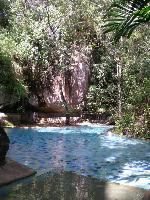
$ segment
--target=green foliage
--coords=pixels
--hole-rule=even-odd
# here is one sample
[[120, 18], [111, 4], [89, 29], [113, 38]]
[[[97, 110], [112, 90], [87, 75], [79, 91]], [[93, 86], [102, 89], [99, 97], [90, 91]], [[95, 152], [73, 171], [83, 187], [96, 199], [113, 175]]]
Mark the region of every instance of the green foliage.
[[101, 63], [97, 64], [93, 64], [93, 66], [91, 72], [91, 76], [90, 85], [87, 96], [86, 107], [87, 111], [91, 113], [100, 113], [113, 111], [116, 107], [116, 99], [117, 95], [116, 88], [117, 81], [115, 76], [116, 72], [116, 68], [115, 67], [116, 63], [113, 61], [111, 56], [110, 56], [108, 51], [106, 51], [106, 54], [102, 55], [100, 60], [98, 61]]
[[0, 28], [6, 28], [9, 24], [9, 2], [6, 0], [0, 0]]
[[38, 2], [18, 0], [16, 1], [11, 0], [9, 3], [9, 27], [5, 27], [2, 32], [4, 33], [3, 47], [2, 51], [6, 54], [10, 61], [9, 65], [10, 67], [10, 71], [5, 68], [5, 72], [7, 73], [8, 80], [10, 77], [10, 72], [14, 82], [13, 84], [6, 81], [2, 85], [7, 85], [17, 93], [17, 96], [25, 92], [25, 95], [33, 95], [37, 97], [39, 102], [44, 100], [42, 98], [44, 89], [49, 88], [55, 77], [59, 72], [71, 67], [72, 54], [74, 50], [73, 46], [80, 46], [83, 52], [90, 51], [92, 42], [94, 40], [95, 30], [100, 18], [98, 14], [96, 5], [88, 0], [72, 2], [73, 1], [64, 1], [56, 0], [55, 2], [50, 0]]
[[[104, 1], [76, 0], [78, 1], [64, 0], [58, 0], [54, 1], [50, 0], [45, 1], [41, 0], [37, 1], [10, 0], [8, 1], [0, 0], [0, 89], [8, 92], [17, 98], [23, 99], [25, 97], [36, 97], [39, 104], [43, 102], [43, 91], [48, 90], [51, 92], [51, 86], [56, 76], [61, 72], [73, 69], [75, 65], [73, 59], [74, 53], [79, 47], [80, 53], [84, 56], [89, 57], [91, 70], [88, 92], [85, 99], [85, 110], [90, 113], [96, 113], [109, 112], [116, 115], [116, 121], [119, 131], [137, 137], [149, 137], [150, 125], [150, 102], [149, 98], [150, 90], [150, 79], [149, 40], [149, 25], [146, 24], [149, 22], [149, 1], [121, 0], [116, 0], [110, 9], [111, 0]], [[104, 34], [102, 26], [104, 23], [107, 31], [115, 32], [115, 40], [118, 41], [123, 35], [131, 38], [127, 41], [122, 40], [121, 42], [114, 46], [111, 40], [112, 34]], [[119, 83], [121, 90], [120, 100], [122, 107], [122, 117], [118, 119], [118, 97], [119, 95], [118, 88]], [[107, 18], [107, 22], [103, 21], [105, 10], [110, 7]], [[118, 65], [122, 67], [121, 75], [119, 78], [117, 70]], [[25, 108], [21, 107], [19, 112], [23, 112]]]
[[122, 98], [123, 114], [121, 119], [118, 119], [117, 123], [120, 130], [126, 134], [136, 137], [150, 137], [150, 103], [149, 99], [150, 89], [150, 70], [149, 66], [150, 64], [149, 53], [148, 49], [150, 44], [149, 43], [149, 27], [145, 27], [145, 32], [143, 32], [143, 29], [137, 31], [133, 34], [132, 39], [126, 43], [126, 47], [130, 47], [130, 49], [122, 49], [123, 56], [123, 60], [125, 67], [123, 71]]
[[114, 1], [114, 2], [109, 9], [108, 13], [107, 14], [106, 24], [103, 26], [106, 28], [105, 33], [115, 31], [114, 38], [115, 42], [118, 42], [120, 38], [126, 36], [129, 38], [133, 32], [138, 26], [148, 22], [150, 21], [150, 9], [149, 0], [140, 1], [138, 0], [130, 0], [126, 1], [124, 0], [122, 1]]
[[1, 48], [0, 49], [0, 88], [5, 91], [5, 90], [12, 94], [18, 98], [19, 98], [25, 95], [25, 91], [26, 89], [22, 81], [19, 76], [19, 71], [18, 67], [14, 61], [13, 62], [12, 56], [15, 52], [15, 48], [16, 44], [14, 40], [6, 33], [4, 33], [4, 29], [2, 32], [1, 30], [0, 37], [1, 37], [0, 44]]

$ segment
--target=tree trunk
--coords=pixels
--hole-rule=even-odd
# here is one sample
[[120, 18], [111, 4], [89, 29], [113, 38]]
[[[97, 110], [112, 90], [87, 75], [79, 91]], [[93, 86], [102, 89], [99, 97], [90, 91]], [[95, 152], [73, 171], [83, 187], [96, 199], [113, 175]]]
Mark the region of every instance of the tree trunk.
[[68, 125], [70, 125], [70, 116], [69, 111], [68, 104], [63, 93], [62, 89], [62, 85], [60, 85], [60, 92], [61, 98], [65, 108], [66, 114], [66, 120], [65, 124]]
[[118, 115], [120, 119], [122, 115], [122, 97], [121, 82], [122, 72], [122, 68], [121, 64], [117, 64], [117, 70], [118, 84]]

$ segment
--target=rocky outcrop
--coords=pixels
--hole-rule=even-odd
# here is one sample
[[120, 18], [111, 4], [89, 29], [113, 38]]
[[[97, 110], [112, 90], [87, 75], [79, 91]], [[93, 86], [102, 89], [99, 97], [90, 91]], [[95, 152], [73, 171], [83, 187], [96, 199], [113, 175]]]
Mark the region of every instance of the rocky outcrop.
[[[36, 93], [34, 94], [33, 95], [31, 91], [30, 93], [29, 103], [30, 103], [29, 107], [32, 111], [31, 105], [38, 107], [49, 108], [47, 109], [51, 110], [56, 106], [50, 106], [53, 104], [57, 106], [58, 107], [63, 107], [63, 102], [61, 94], [62, 90], [65, 100], [70, 107], [71, 108], [79, 108], [81, 104], [82, 105], [87, 92], [89, 80], [90, 68], [90, 57], [88, 53], [85, 49], [83, 44], [81, 45], [76, 45], [72, 46], [72, 53], [69, 59], [70, 61], [69, 65], [63, 70], [62, 70], [56, 74], [52, 77], [51, 85], [42, 90], [39, 90], [40, 94], [36, 95]], [[0, 105], [5, 104], [5, 105], [9, 104], [13, 104], [15, 103], [18, 104], [18, 102], [16, 103], [16, 99], [13, 94], [9, 94], [6, 92], [1, 92]], [[39, 101], [39, 100], [41, 96], [42, 101]], [[13, 112], [13, 108], [11, 108], [11, 112]], [[54, 111], [49, 111], [52, 112]]]
[[[48, 106], [52, 103], [62, 103], [61, 92], [61, 87], [66, 101], [71, 107], [76, 108], [80, 106], [83, 102], [84, 99], [87, 92], [89, 80], [90, 68], [90, 57], [87, 52], [83, 52], [84, 47], [78, 46], [73, 46], [72, 49], [72, 54], [70, 60], [70, 65], [67, 67], [62, 71], [53, 77], [52, 85], [48, 88], [44, 90], [43, 91], [42, 97], [44, 100], [45, 105], [43, 106]], [[33, 95], [30, 100], [31, 103], [36, 105], [37, 103], [38, 105], [38, 100], [36, 96]]]

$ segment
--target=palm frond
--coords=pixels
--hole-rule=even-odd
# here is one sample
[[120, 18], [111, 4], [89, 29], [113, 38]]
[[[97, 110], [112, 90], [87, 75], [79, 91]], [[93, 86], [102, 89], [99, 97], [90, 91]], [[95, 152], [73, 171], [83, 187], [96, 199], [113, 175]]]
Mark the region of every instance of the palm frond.
[[113, 3], [109, 9], [108, 13], [107, 11], [107, 16], [105, 20], [105, 25], [103, 26], [105, 30], [103, 31], [106, 33], [114, 31], [114, 38], [115, 42], [118, 42], [121, 37], [127, 37], [129, 38], [135, 29], [142, 24], [146, 23], [150, 21], [150, 0], [142, 0], [144, 1], [136, 0], [125, 0], [121, 2], [123, 3]]

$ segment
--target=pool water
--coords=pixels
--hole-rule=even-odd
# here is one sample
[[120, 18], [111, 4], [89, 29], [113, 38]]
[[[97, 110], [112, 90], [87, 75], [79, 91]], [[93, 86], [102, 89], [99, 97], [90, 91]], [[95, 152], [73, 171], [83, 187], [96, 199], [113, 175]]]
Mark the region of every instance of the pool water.
[[64, 127], [30, 128], [26, 129], [22, 128], [14, 128], [9, 130], [8, 133], [11, 143], [8, 155], [11, 158], [36, 170], [38, 175], [48, 172], [59, 172], [63, 171], [70, 172], [68, 171], [74, 172], [80, 175], [89, 176], [102, 180], [108, 180], [112, 182], [120, 183], [139, 187], [141, 188], [150, 189], [150, 142], [133, 139], [128, 139], [124, 137], [115, 136], [111, 136], [107, 133], [110, 127], [104, 126], [95, 127], [91, 126], [80, 126], [78, 127]]

